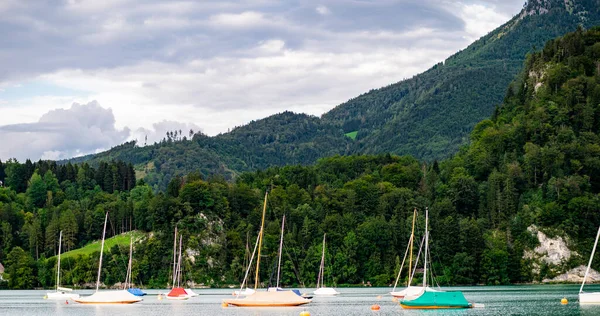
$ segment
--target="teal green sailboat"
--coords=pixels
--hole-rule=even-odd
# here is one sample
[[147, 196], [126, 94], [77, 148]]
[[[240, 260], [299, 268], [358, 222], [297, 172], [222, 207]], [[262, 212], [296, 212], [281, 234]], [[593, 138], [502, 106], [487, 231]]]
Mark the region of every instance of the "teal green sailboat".
[[429, 252], [428, 245], [428, 238], [429, 234], [428, 227], [428, 210], [426, 207], [425, 230], [425, 244], [423, 289], [422, 294], [415, 297], [406, 296], [400, 303], [401, 307], [405, 309], [451, 309], [472, 308], [473, 304], [469, 303], [464, 296], [462, 292], [458, 291], [439, 291], [431, 289], [427, 287], [427, 260]]

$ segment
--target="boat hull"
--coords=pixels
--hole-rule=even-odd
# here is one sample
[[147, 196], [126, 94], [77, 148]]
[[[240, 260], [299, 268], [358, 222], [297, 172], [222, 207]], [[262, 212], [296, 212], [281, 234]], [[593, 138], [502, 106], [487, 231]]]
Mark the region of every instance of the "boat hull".
[[79, 298], [81, 296], [78, 294], [73, 293], [57, 292], [50, 292], [46, 294], [46, 299], [52, 300], [75, 299]]
[[313, 292], [314, 295], [327, 296], [332, 296], [340, 294], [341, 293], [337, 292], [334, 288], [328, 288], [324, 287], [318, 289]]
[[579, 296], [579, 302], [580, 304], [589, 305], [600, 305], [600, 292], [594, 292], [590, 293], [580, 293]]
[[144, 299], [137, 297], [125, 290], [118, 290], [120, 291], [115, 291], [97, 292], [89, 296], [86, 296], [75, 299], [72, 299], [76, 302], [83, 304], [131, 304], [139, 302]]
[[224, 304], [241, 307], [285, 307], [298, 306], [310, 303], [312, 301], [304, 298], [291, 291], [280, 291], [276, 292], [257, 292], [244, 298], [234, 299], [227, 299], [223, 300]]

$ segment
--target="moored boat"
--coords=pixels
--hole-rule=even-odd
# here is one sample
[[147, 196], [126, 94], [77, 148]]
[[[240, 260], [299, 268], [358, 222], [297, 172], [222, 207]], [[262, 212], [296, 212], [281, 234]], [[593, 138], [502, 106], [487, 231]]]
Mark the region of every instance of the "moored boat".
[[314, 295], [331, 296], [332, 296], [336, 295], [341, 294], [334, 289], [335, 288], [327, 287], [325, 286], [324, 277], [325, 272], [324, 268], [325, 260], [325, 250], [326, 238], [326, 234], [324, 234], [323, 241], [322, 251], [322, 255], [318, 277], [317, 282], [317, 288], [313, 293]]
[[600, 305], [600, 292], [591, 292], [587, 293], [583, 292], [583, 289], [587, 279], [595, 253], [598, 242], [600, 235], [600, 227], [599, 227], [595, 241], [585, 274], [580, 288], [579, 295], [579, 303], [582, 304], [596, 305]]
[[441, 291], [433, 290], [427, 287], [427, 266], [429, 250], [428, 245], [429, 238], [428, 223], [428, 210], [426, 207], [425, 226], [425, 238], [424, 265], [423, 286], [420, 295], [410, 296], [406, 295], [400, 303], [401, 307], [405, 309], [451, 309], [472, 308], [473, 304], [469, 303], [464, 296], [462, 292], [458, 291]]
[[105, 237], [106, 229], [106, 225], [108, 218], [108, 212], [106, 212], [101, 247], [98, 271], [96, 286], [96, 292], [89, 296], [85, 296], [73, 299], [77, 302], [83, 304], [130, 304], [142, 301], [142, 298], [136, 296], [132, 294], [126, 290], [117, 290], [99, 291], [99, 287], [102, 268], [102, 261]]
[[48, 292], [45, 298], [54, 300], [71, 299], [79, 298], [80, 294], [72, 293], [72, 289], [68, 288], [60, 287], [60, 271], [61, 255], [62, 235], [62, 231], [60, 231], [59, 238], [59, 244], [57, 264], [57, 269], [56, 290], [53, 292]]
[[286, 307], [303, 305], [311, 302], [311, 300], [303, 297], [290, 290], [276, 291], [257, 291], [259, 279], [262, 239], [264, 231], [264, 227], [267, 203], [268, 191], [265, 196], [262, 215], [261, 226], [258, 239], [258, 249], [255, 279], [254, 293], [243, 297], [238, 296], [238, 297], [230, 299], [224, 299], [222, 304], [242, 307]]

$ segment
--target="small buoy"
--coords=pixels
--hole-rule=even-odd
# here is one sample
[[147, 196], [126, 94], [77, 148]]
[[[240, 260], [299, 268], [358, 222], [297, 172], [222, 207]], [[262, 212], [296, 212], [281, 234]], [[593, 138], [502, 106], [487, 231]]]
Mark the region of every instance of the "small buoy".
[[567, 305], [568, 303], [568, 301], [566, 297], [563, 297], [561, 300], [561, 304], [563, 305]]
[[229, 306], [229, 304], [225, 302], [222, 302], [222, 307], [224, 307], [224, 308]]
[[379, 300], [382, 298], [382, 297], [383, 296], [379, 295], [376, 297], [378, 301]]
[[66, 299], [65, 304], [69, 304], [68, 299], [67, 301]]
[[376, 311], [380, 310], [380, 306], [376, 304], [375, 304], [371, 306], [371, 310]]
[[304, 311], [300, 312], [299, 316], [310, 316], [310, 313], [307, 311]]
[[394, 297], [392, 299], [393, 302], [398, 302], [398, 298]]
[[157, 298], [158, 300], [162, 300], [163, 296], [162, 298], [162, 294], [159, 294]]
[[46, 294], [43, 298], [46, 299], [48, 298]]

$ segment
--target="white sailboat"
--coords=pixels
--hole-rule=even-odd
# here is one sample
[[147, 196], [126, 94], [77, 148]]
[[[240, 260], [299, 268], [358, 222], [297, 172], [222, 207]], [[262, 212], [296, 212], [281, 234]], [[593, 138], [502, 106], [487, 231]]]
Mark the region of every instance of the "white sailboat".
[[72, 289], [68, 288], [60, 287], [60, 269], [61, 255], [62, 235], [62, 231], [60, 231], [59, 238], [59, 248], [58, 252], [57, 271], [56, 287], [56, 291], [47, 293], [46, 296], [47, 299], [54, 299], [58, 300], [79, 298], [79, 294], [71, 293]]
[[325, 256], [325, 252], [326, 234], [324, 234], [322, 251], [322, 255], [319, 273], [318, 276], [317, 284], [317, 288], [313, 293], [313, 294], [318, 295], [331, 296], [341, 294], [335, 290], [336, 289], [330, 287], [326, 287], [324, 281], [324, 270]]
[[591, 255], [589, 261], [579, 293], [579, 304], [600, 304], [600, 292], [591, 292], [587, 293], [583, 292], [583, 288], [586, 282], [591, 266], [598, 242], [600, 235], [600, 226], [595, 240], [595, 241]]
[[132, 294], [126, 290], [119, 290], [99, 291], [99, 287], [101, 274], [103, 253], [105, 237], [106, 227], [108, 216], [108, 211], [105, 216], [105, 220], [102, 238], [101, 249], [100, 255], [98, 272], [96, 286], [96, 292], [90, 296], [86, 296], [73, 299], [77, 302], [83, 304], [130, 304], [142, 301], [142, 298], [136, 296]]
[[243, 281], [239, 290], [233, 292], [233, 296], [246, 296], [254, 294], [256, 292], [253, 288], [248, 288], [247, 283], [247, 281], [249, 273], [259, 242], [260, 237], [260, 233], [257, 237], [254, 249], [251, 256], [250, 260], [246, 269], [245, 275]]
[[280, 275], [281, 261], [282, 253], [283, 241], [285, 222], [285, 216], [284, 214], [282, 221], [281, 234], [280, 238], [280, 242], [278, 256], [278, 266], [277, 271], [276, 286], [274, 287], [269, 287], [268, 290], [270, 292], [283, 291], [283, 289], [279, 287]]
[[[413, 258], [413, 251], [415, 223], [417, 214], [416, 208], [415, 207], [413, 216], [411, 236], [410, 235], [409, 241], [406, 252], [399, 270], [398, 275], [395, 281], [394, 287], [390, 293], [393, 296], [397, 298], [401, 298], [418, 296], [423, 292], [423, 288], [419, 286], [412, 286], [411, 282], [414, 275], [414, 272], [412, 268]], [[409, 276], [409, 280], [406, 288], [400, 291], [396, 291], [397, 285], [400, 278], [403, 266], [409, 249], [410, 249], [409, 266], [408, 270]], [[418, 256], [416, 261], [418, 262]], [[416, 269], [416, 263], [415, 266]]]

